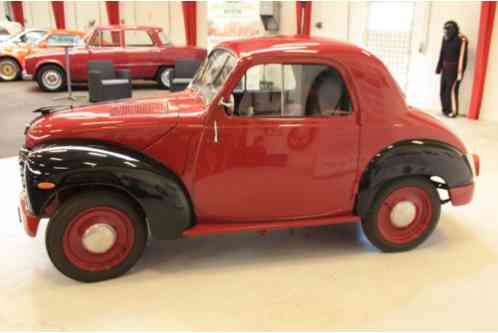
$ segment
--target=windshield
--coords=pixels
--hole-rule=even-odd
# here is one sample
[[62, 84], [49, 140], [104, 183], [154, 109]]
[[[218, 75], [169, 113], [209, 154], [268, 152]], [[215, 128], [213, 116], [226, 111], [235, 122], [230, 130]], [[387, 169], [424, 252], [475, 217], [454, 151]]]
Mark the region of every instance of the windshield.
[[93, 34], [94, 30], [93, 29], [86, 33], [86, 35], [81, 39], [80, 39], [76, 45], [76, 47], [79, 47], [84, 48], [89, 41]]
[[209, 103], [216, 96], [231, 72], [235, 65], [237, 60], [233, 54], [229, 51], [224, 49], [215, 49], [210, 54], [208, 58], [206, 59], [197, 72], [192, 82], [192, 87], [200, 91]]

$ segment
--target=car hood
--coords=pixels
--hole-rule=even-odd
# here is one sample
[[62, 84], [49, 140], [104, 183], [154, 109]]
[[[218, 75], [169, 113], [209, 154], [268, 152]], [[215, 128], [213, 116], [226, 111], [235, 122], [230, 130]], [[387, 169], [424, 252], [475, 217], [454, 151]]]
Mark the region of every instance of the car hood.
[[144, 149], [167, 133], [177, 125], [181, 114], [194, 114], [204, 109], [203, 101], [197, 95], [182, 93], [177, 93], [164, 98], [133, 99], [94, 104], [65, 110], [52, 112], [44, 115], [34, 120], [26, 131], [26, 148], [32, 148], [38, 144], [53, 142], [59, 140], [80, 140], [103, 141], [126, 145], [138, 149]]

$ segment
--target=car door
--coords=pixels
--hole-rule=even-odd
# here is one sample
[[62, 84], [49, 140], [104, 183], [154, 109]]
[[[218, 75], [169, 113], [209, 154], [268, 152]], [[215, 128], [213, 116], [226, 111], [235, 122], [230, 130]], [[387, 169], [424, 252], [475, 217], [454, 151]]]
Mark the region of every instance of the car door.
[[160, 50], [155, 41], [148, 30], [128, 29], [124, 31], [125, 47], [124, 51], [126, 58], [126, 62], [125, 67], [129, 69], [131, 77], [135, 79], [146, 79], [154, 78], [159, 65], [160, 55]]
[[[270, 64], [251, 67], [239, 86], [243, 86], [242, 92], [234, 90], [235, 112], [230, 116], [222, 106], [216, 107], [201, 143], [197, 160], [194, 192], [197, 214], [209, 220], [239, 222], [312, 217], [325, 215], [350, 213], [352, 209], [359, 145], [359, 119], [347, 87], [338, 71], [326, 65]], [[340, 79], [330, 83], [329, 89], [335, 89], [340, 86], [339, 92], [330, 93], [323, 86], [321, 72], [332, 71]], [[316, 112], [317, 104], [327, 104], [327, 98], [334, 108]], [[316, 81], [322, 85], [319, 90]]]
[[[73, 52], [77, 55], [71, 65], [76, 78], [77, 75], [81, 81], [86, 81], [88, 73], [88, 61], [97, 61], [108, 60], [112, 61], [115, 68], [118, 69], [122, 69], [126, 68], [126, 58], [124, 52], [122, 31], [117, 29], [110, 29], [108, 30], [97, 30], [90, 39], [86, 49], [87, 53], [87, 59], [85, 62], [85, 52], [82, 50], [76, 50]], [[82, 61], [78, 61], [78, 57], [81, 58]]]

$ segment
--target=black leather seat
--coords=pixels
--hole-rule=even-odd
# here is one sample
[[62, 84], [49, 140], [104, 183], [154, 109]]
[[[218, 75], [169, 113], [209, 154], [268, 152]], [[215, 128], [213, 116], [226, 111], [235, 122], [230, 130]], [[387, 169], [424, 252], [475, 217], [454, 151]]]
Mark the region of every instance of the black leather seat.
[[128, 70], [115, 70], [112, 61], [89, 61], [88, 66], [88, 77], [89, 99], [92, 103], [103, 101], [115, 100], [132, 97], [132, 86]]
[[175, 66], [174, 70], [172, 74], [172, 81], [170, 89], [172, 91], [179, 91], [185, 89], [191, 81], [196, 73], [201, 63], [196, 59], [183, 59], [175, 61]]

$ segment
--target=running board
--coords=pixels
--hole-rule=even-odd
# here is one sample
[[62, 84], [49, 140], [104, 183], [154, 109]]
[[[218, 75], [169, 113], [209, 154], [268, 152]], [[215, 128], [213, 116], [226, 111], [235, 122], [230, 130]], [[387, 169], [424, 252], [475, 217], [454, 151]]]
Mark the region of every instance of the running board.
[[211, 223], [199, 224], [183, 232], [183, 236], [195, 236], [211, 234], [217, 234], [234, 232], [253, 231], [264, 231], [286, 229], [294, 228], [313, 227], [336, 224], [349, 223], [355, 223], [360, 222], [360, 216], [339, 216], [335, 217], [320, 218], [301, 220], [284, 220], [273, 222], [240, 223]]

